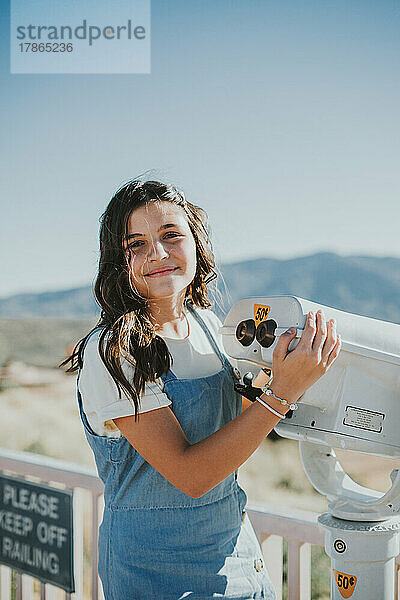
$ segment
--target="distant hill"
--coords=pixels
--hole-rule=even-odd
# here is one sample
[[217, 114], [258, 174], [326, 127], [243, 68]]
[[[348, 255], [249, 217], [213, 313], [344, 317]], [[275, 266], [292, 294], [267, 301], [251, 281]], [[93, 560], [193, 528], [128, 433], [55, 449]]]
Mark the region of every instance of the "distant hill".
[[370, 317], [400, 323], [400, 259], [388, 257], [348, 256], [340, 256], [333, 253], [318, 253], [313, 255], [286, 260], [268, 259], [261, 259], [226, 265], [222, 269], [223, 275], [234, 302], [245, 297], [291, 294], [342, 310]]
[[[222, 276], [210, 284], [209, 289], [218, 291], [218, 304], [213, 307], [220, 317], [227, 313], [232, 304], [243, 297], [289, 294], [295, 295], [346, 311], [393, 322], [400, 322], [400, 259], [387, 257], [382, 258], [363, 256], [340, 256], [333, 253], [318, 253], [313, 255], [285, 260], [264, 258], [223, 265], [220, 269]], [[91, 285], [58, 292], [45, 292], [37, 294], [20, 294], [0, 299], [0, 318], [20, 318], [52, 317], [64, 319], [94, 319], [99, 313], [99, 308], [94, 299]]]
[[0, 318], [6, 317], [17, 318], [42, 317], [73, 318], [90, 318], [99, 313], [99, 308], [95, 301], [91, 286], [84, 286], [86, 287], [75, 288], [67, 290], [53, 292], [29, 293], [14, 295], [0, 299]]

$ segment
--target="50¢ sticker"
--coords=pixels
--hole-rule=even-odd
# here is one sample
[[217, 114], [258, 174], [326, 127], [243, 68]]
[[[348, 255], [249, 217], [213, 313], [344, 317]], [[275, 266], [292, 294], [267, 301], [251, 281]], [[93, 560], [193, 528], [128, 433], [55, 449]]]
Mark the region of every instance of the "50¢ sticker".
[[254, 319], [256, 328], [258, 327], [259, 323], [265, 320], [266, 320], [270, 310], [270, 306], [264, 305], [254, 304]]
[[345, 599], [351, 598], [355, 589], [357, 581], [357, 577], [353, 575], [343, 573], [335, 569], [333, 569], [335, 580], [339, 591], [342, 597]]

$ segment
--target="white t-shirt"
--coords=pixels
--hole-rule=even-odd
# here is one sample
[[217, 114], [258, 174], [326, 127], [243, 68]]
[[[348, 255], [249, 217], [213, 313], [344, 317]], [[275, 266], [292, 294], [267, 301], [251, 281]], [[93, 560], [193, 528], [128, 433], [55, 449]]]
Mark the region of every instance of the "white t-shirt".
[[[83, 363], [79, 380], [79, 389], [82, 399], [83, 408], [90, 426], [98, 435], [113, 437], [119, 437], [121, 433], [111, 419], [135, 414], [134, 405], [121, 388], [121, 399], [119, 399], [118, 389], [115, 382], [101, 359], [98, 349], [99, 337], [101, 330], [97, 329], [91, 335], [84, 350]], [[189, 324], [189, 336], [183, 339], [174, 339], [159, 335], [164, 339], [173, 358], [171, 369], [178, 379], [189, 379], [210, 376], [222, 369], [222, 364], [202, 328], [190, 311], [184, 308]], [[163, 391], [163, 383], [160, 378], [153, 382], [148, 382], [140, 402], [139, 412], [145, 412], [170, 405], [171, 401]], [[195, 308], [206, 323], [216, 342], [222, 354], [225, 354], [219, 329], [222, 325], [221, 321], [212, 310], [195, 307]], [[134, 367], [125, 359], [121, 357], [121, 367], [128, 381], [132, 381]], [[227, 356], [228, 360], [234, 367], [238, 368], [237, 361]]]

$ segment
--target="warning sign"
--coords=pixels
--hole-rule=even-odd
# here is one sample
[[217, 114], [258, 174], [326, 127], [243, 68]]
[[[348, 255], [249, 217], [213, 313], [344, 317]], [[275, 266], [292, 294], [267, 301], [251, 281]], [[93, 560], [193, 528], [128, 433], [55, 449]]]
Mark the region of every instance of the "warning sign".
[[355, 589], [357, 581], [357, 577], [353, 575], [346, 574], [339, 571], [335, 569], [333, 569], [335, 580], [339, 591], [342, 597], [345, 599], [351, 598]]
[[265, 320], [266, 320], [270, 310], [270, 306], [254, 304], [254, 319], [256, 328], [258, 327], [259, 323]]
[[73, 555], [73, 524], [72, 505], [73, 495], [72, 491], [53, 488], [47, 485], [30, 482], [23, 479], [1, 475], [0, 480], [0, 563], [61, 588], [68, 592], [74, 592]]

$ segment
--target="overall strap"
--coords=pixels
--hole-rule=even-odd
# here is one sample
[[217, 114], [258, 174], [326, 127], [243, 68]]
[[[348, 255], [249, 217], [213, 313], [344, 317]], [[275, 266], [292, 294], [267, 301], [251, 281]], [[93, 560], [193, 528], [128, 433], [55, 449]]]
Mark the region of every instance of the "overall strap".
[[186, 305], [195, 318], [202, 328], [211, 344], [214, 350], [221, 362], [223, 367], [231, 366], [226, 357], [222, 354], [211, 332], [207, 326], [205, 322], [201, 317], [199, 313], [191, 302], [187, 300]]
[[[212, 334], [206, 324], [200, 316], [193, 305], [190, 300], [185, 300], [185, 306], [187, 306], [191, 313], [200, 325], [205, 333], [213, 348], [221, 362], [224, 369], [232, 370], [232, 367], [225, 355], [222, 354]], [[165, 385], [168, 379], [168, 374], [162, 374], [160, 378]], [[171, 379], [177, 379], [174, 373], [170, 369], [168, 373]], [[238, 475], [238, 469], [236, 469], [234, 473], [235, 482], [237, 481]]]
[[[232, 369], [231, 365], [225, 355], [221, 353], [215, 340], [212, 334], [208, 328], [206, 324], [200, 316], [200, 315], [190, 301], [187, 301], [186, 305], [187, 305], [189, 309], [199, 323], [206, 334], [216, 353], [221, 361], [224, 368]], [[236, 483], [238, 476], [238, 469], [236, 469], [234, 473], [235, 481]]]

